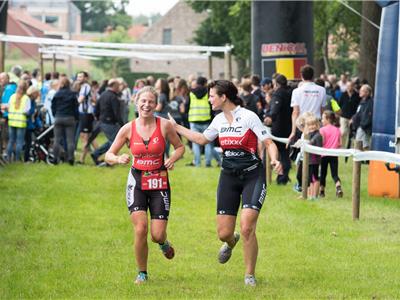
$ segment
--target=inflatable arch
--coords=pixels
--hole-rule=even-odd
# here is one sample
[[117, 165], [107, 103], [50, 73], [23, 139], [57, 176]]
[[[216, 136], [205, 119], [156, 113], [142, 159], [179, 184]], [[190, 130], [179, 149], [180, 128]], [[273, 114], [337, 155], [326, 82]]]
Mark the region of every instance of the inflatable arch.
[[[399, 78], [400, 74], [399, 69], [399, 54], [400, 48], [398, 44], [400, 23], [399, 22], [399, 1], [376, 1], [382, 7], [382, 11], [379, 38], [376, 77], [376, 81], [374, 97], [374, 108], [372, 138], [372, 142], [371, 146], [372, 150], [400, 153], [400, 117]], [[400, 179], [398, 172], [388, 171], [384, 163], [371, 161], [369, 170], [368, 191], [371, 196], [386, 196], [394, 198], [400, 198], [400, 187], [399, 183]]]

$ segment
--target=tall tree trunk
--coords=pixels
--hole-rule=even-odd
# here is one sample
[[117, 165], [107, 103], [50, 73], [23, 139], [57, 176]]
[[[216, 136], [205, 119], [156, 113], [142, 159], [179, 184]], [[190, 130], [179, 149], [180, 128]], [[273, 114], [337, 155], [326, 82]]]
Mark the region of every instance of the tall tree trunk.
[[328, 74], [330, 73], [329, 58], [329, 47], [328, 49], [329, 41], [329, 32], [326, 32], [325, 38], [323, 42], [323, 58], [325, 69], [326, 74]]
[[[369, 83], [373, 88], [375, 84], [375, 78], [377, 55], [378, 42], [379, 34], [379, 30], [375, 27], [366, 21], [367, 20], [362, 19], [361, 26], [360, 56], [359, 75], [360, 79], [366, 79]], [[363, 1], [362, 6], [362, 15], [374, 23], [378, 25], [380, 24], [381, 12], [381, 7], [377, 5], [374, 1]]]
[[314, 52], [314, 63], [315, 75], [317, 76], [321, 74], [325, 73], [325, 67], [323, 57], [323, 52], [319, 50], [322, 49], [323, 45], [322, 41], [316, 41], [314, 47], [315, 51]]
[[[249, 67], [246, 60], [244, 59], [239, 58], [235, 58], [237, 65], [237, 73], [236, 75], [239, 80], [243, 75], [250, 73], [249, 72]], [[260, 73], [259, 75], [261, 75]]]

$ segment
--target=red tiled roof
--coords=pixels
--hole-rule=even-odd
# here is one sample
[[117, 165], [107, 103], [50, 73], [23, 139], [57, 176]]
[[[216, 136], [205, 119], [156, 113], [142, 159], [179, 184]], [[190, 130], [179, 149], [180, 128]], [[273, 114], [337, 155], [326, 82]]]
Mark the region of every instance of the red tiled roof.
[[20, 22], [26, 27], [30, 27], [34, 29], [38, 30], [44, 33], [46, 31], [58, 31], [58, 29], [35, 18], [30, 15], [26, 12], [22, 10], [18, 10], [8, 9], [8, 12], [9, 16], [16, 20]]
[[128, 30], [127, 32], [130, 37], [136, 40], [138, 39], [147, 31], [148, 27], [143, 25], [132, 25]]

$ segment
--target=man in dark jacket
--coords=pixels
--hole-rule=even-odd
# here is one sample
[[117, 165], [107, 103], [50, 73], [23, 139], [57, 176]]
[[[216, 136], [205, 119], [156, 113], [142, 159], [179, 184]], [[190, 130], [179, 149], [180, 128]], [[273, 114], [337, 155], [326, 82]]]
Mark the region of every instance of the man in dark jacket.
[[[278, 74], [275, 79], [276, 85], [275, 90], [272, 95], [272, 98], [270, 102], [270, 109], [264, 121], [265, 125], [271, 126], [271, 132], [273, 136], [286, 138], [290, 135], [292, 127], [291, 121], [292, 109], [290, 105], [291, 103], [291, 91], [287, 85], [287, 80], [284, 75]], [[289, 180], [290, 161], [289, 154], [289, 150], [284, 143], [276, 142], [280, 157], [279, 159], [282, 165], [283, 170], [283, 174], [278, 175], [277, 180], [277, 184], [286, 184]]]
[[[108, 89], [103, 93], [101, 95], [96, 103], [95, 114], [96, 119], [99, 121], [96, 127], [92, 132], [97, 135], [100, 131], [104, 132], [107, 139], [107, 142], [102, 145], [93, 152], [91, 156], [96, 165], [101, 165], [98, 159], [102, 154], [106, 153], [111, 146], [120, 128], [123, 124], [120, 111], [120, 101], [118, 96], [120, 83], [117, 79], [110, 79], [108, 82]], [[93, 135], [89, 138], [88, 145], [93, 139]]]
[[361, 100], [356, 112], [351, 121], [352, 127], [356, 130], [356, 134], [355, 141], [361, 141], [362, 143], [363, 150], [368, 150], [370, 146], [370, 141], [372, 133], [372, 124], [373, 110], [372, 89], [368, 84], [364, 84], [360, 89], [360, 93]]
[[350, 121], [355, 113], [360, 102], [360, 98], [358, 93], [356, 92], [354, 87], [354, 83], [348, 80], [347, 84], [347, 88], [345, 92], [340, 96], [338, 103], [340, 107], [341, 111], [340, 121], [341, 137], [341, 142], [342, 148], [347, 148], [350, 131]]

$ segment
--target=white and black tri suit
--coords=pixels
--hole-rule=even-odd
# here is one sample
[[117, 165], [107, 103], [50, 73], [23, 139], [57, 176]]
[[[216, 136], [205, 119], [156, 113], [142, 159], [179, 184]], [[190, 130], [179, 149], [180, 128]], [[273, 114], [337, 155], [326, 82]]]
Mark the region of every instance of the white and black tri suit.
[[263, 141], [268, 138], [268, 134], [257, 115], [251, 111], [239, 106], [232, 111], [233, 119], [232, 125], [230, 124], [223, 113], [218, 114], [213, 120], [209, 127], [203, 133], [208, 140], [212, 141], [218, 137], [220, 145], [223, 151], [222, 171], [221, 171], [217, 193], [217, 214], [233, 215], [237, 215], [242, 197], [242, 208], [250, 208], [259, 211], [263, 204], [266, 194], [266, 182], [265, 169], [260, 158], [257, 153], [258, 142]]

